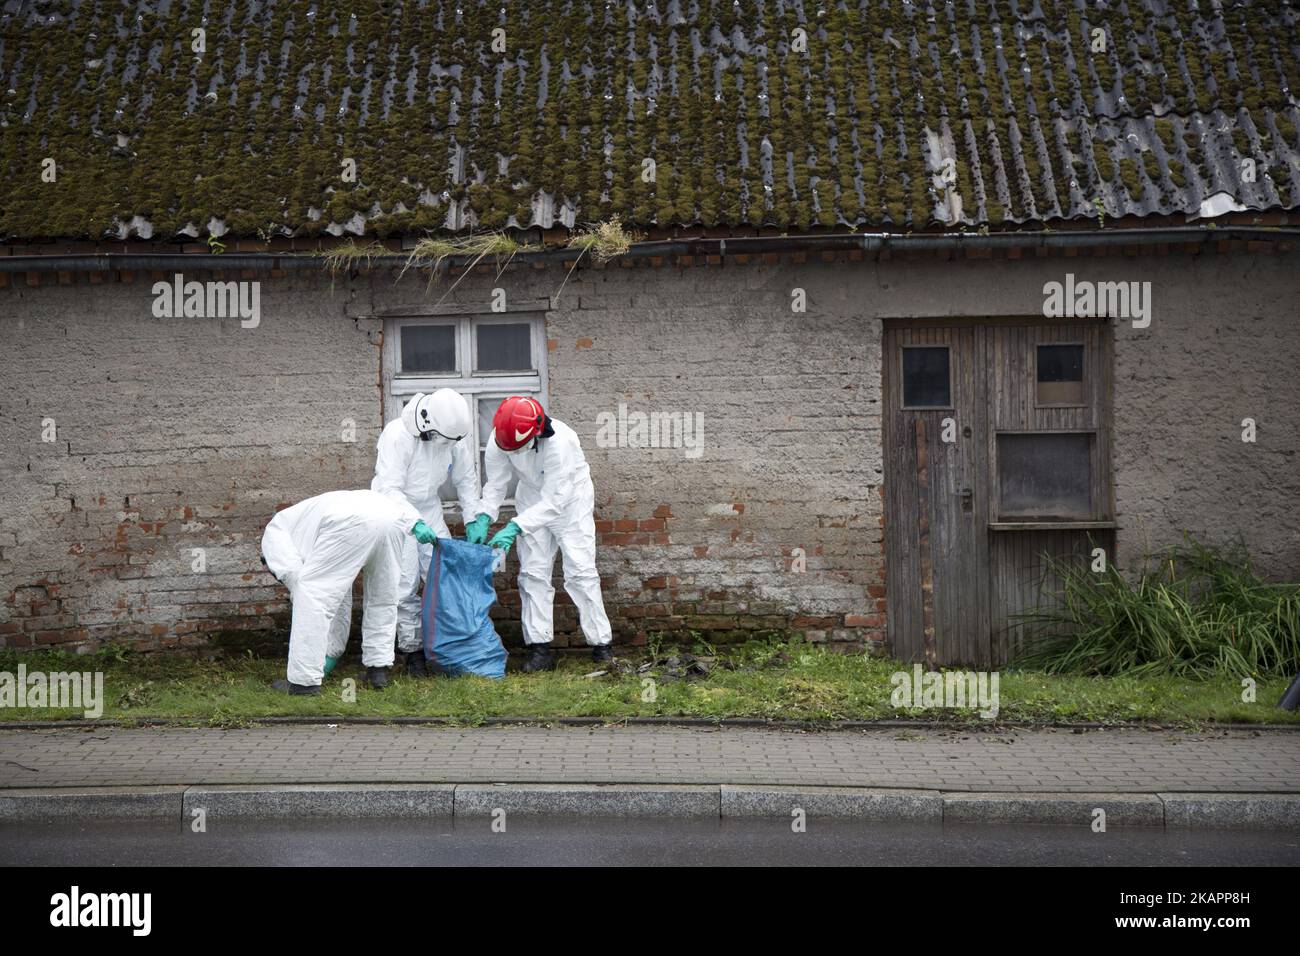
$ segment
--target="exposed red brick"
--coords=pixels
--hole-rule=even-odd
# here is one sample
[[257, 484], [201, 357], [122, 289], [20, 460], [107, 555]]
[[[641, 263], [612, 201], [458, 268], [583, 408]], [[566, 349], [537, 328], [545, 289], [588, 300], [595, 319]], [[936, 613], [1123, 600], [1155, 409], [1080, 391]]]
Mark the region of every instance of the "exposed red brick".
[[877, 615], [846, 614], [844, 618], [844, 626], [852, 628], [873, 628], [880, 627], [882, 623], [882, 619]]

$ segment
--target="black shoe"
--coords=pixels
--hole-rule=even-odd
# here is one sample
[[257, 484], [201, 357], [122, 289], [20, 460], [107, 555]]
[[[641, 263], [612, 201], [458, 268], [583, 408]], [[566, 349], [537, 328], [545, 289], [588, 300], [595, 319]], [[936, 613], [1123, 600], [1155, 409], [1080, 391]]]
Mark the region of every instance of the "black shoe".
[[430, 668], [430, 664], [421, 648], [406, 654], [405, 661], [405, 669], [408, 676], [419, 678], [433, 676]]
[[553, 671], [556, 667], [556, 656], [549, 644], [536, 644], [531, 646], [530, 656], [521, 669], [527, 673], [542, 671]]
[[271, 684], [272, 689], [283, 693], [287, 693], [292, 696], [316, 696], [321, 693], [321, 689], [319, 685], [301, 685], [292, 683], [284, 679], [277, 679]]
[[366, 667], [365, 682], [373, 689], [384, 689], [388, 684], [388, 669], [385, 667]]
[[591, 655], [593, 662], [598, 663], [609, 663], [613, 661], [614, 657], [611, 644], [605, 644], [601, 645], [593, 645]]

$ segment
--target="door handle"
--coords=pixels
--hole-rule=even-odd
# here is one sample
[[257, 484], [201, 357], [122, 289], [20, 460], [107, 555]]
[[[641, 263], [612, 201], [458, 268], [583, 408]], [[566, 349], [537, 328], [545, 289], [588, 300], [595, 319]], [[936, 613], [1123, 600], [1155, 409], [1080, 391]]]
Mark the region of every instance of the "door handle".
[[973, 508], [973, 490], [969, 487], [964, 487], [960, 492], [962, 508], [963, 512], [971, 512]]

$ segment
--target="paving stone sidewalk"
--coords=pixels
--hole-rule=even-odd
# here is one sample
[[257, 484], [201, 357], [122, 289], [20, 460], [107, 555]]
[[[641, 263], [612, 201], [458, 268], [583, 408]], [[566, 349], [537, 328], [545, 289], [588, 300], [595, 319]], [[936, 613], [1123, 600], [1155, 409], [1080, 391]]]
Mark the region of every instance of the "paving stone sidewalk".
[[311, 783], [581, 783], [718, 784], [930, 789], [943, 791], [1141, 793], [1172, 792], [1300, 793], [1300, 732], [1107, 730], [1075, 733], [1068, 730], [960, 731], [927, 729], [805, 732], [738, 728], [604, 727], [600, 728], [385, 726], [318, 725], [238, 729], [118, 728], [0, 731], [0, 788]]

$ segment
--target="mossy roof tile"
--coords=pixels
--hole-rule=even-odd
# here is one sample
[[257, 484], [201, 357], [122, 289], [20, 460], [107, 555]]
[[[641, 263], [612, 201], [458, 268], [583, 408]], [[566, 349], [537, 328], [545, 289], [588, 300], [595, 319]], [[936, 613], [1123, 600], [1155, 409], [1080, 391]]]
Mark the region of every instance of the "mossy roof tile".
[[[1300, 70], [1297, 12], [1287, 0], [1220, 4], [1147, 0], [930, 0], [620, 0], [366, 0], [346, 5], [300, 0], [144, 0], [32, 3], [7, 0], [0, 9], [0, 233], [16, 239], [196, 235], [214, 227], [235, 236], [360, 232], [377, 235], [573, 224], [617, 215], [634, 227], [955, 229], [1063, 219], [1197, 214], [1206, 198], [1225, 192], [1247, 209], [1289, 209], [1296, 204], [1300, 114], [1291, 93]], [[57, 183], [42, 182], [42, 161], [57, 163]], [[341, 177], [345, 158], [356, 162], [356, 182]], [[191, 50], [196, 28], [206, 30], [204, 52]]]

